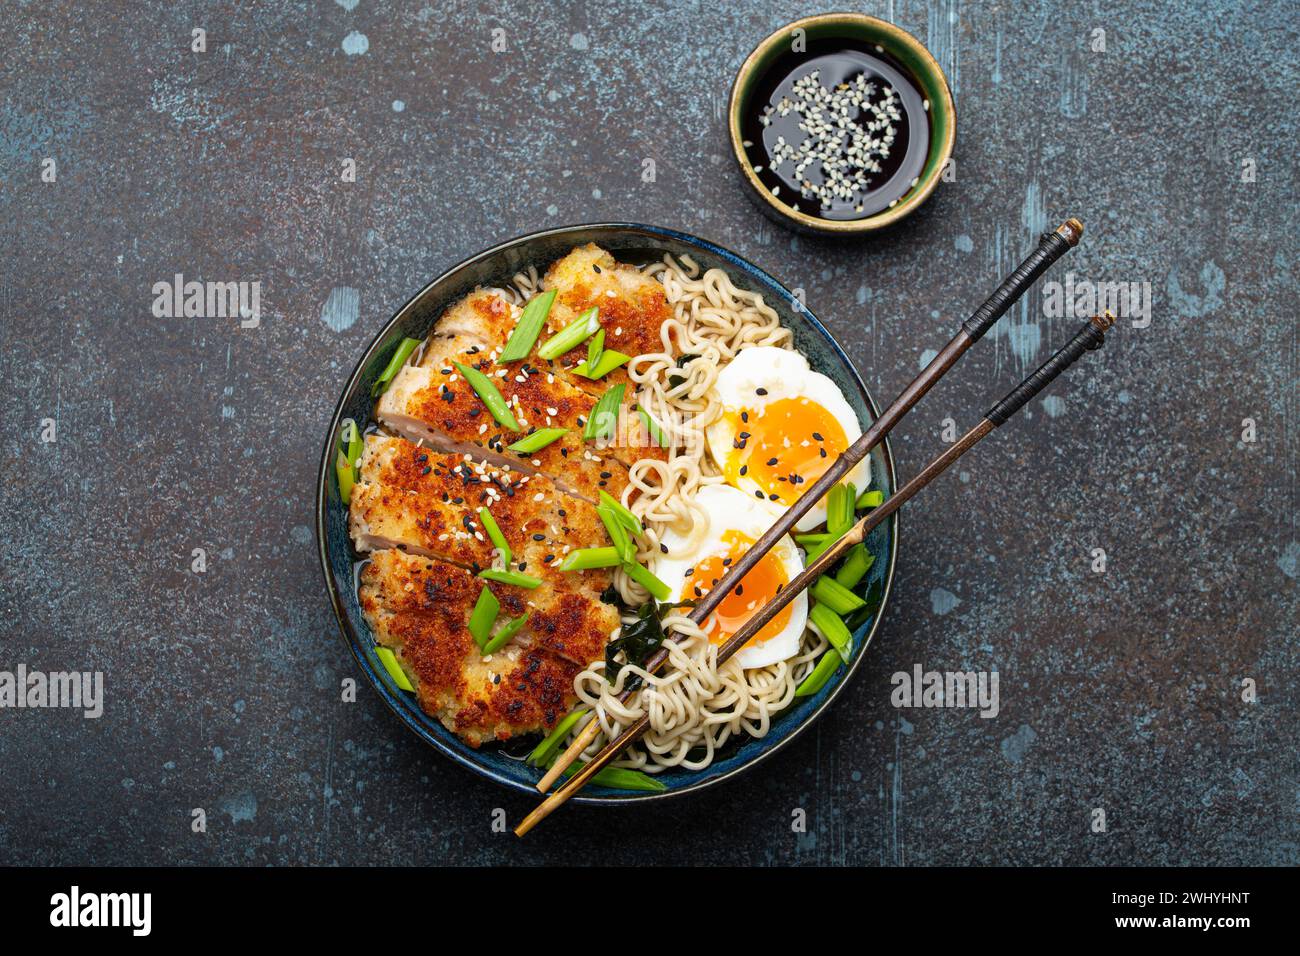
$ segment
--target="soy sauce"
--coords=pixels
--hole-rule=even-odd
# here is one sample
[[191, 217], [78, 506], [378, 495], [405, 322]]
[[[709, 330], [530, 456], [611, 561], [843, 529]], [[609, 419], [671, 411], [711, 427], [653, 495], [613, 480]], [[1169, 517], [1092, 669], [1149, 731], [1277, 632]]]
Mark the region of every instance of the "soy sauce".
[[854, 45], [844, 40], [811, 41], [804, 52], [786, 52], [758, 79], [741, 126], [746, 153], [761, 182], [780, 201], [808, 215], [827, 220], [851, 220], [869, 217], [893, 206], [912, 189], [925, 164], [930, 146], [928, 104], [905, 68], [880, 48]]

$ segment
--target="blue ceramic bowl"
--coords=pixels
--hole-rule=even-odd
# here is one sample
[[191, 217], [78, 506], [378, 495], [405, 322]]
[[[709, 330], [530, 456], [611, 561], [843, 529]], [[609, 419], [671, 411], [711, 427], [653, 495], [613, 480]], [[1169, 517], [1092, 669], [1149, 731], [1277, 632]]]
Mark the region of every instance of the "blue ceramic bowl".
[[[873, 420], [879, 412], [848, 358], [821, 323], [783, 286], [756, 266], [728, 250], [686, 234], [647, 225], [606, 223], [558, 228], [523, 236], [489, 249], [455, 266], [421, 290], [381, 329], [352, 372], [327, 430], [317, 486], [317, 540], [327, 587], [341, 630], [365, 677], [408, 729], [456, 762], [500, 784], [534, 795], [539, 772], [496, 745], [473, 749], [419, 709], [413, 695], [397, 689], [374, 654], [374, 639], [357, 602], [353, 570], [358, 559], [347, 530], [347, 509], [340, 499], [334, 466], [340, 424], [345, 417], [369, 423], [374, 408], [369, 391], [402, 337], [423, 338], [446, 307], [479, 285], [505, 285], [517, 271], [558, 259], [575, 246], [594, 241], [624, 262], [648, 262], [665, 254], [690, 255], [702, 268], [725, 268], [737, 285], [760, 292], [794, 334], [794, 342], [815, 368], [833, 379], [863, 422]], [[808, 727], [844, 688], [860, 663], [885, 611], [894, 571], [898, 531], [896, 514], [875, 530], [866, 542], [876, 559], [867, 579], [880, 595], [879, 611], [855, 630], [852, 660], [817, 695], [799, 700], [775, 721], [764, 739], [748, 739], [728, 747], [703, 771], [673, 771], [658, 775], [669, 789], [649, 794], [587, 786], [575, 800], [582, 803], [623, 804], [675, 796], [711, 786], [740, 773], [780, 749]], [[887, 441], [872, 451], [873, 486], [891, 495], [895, 488], [894, 462]]]

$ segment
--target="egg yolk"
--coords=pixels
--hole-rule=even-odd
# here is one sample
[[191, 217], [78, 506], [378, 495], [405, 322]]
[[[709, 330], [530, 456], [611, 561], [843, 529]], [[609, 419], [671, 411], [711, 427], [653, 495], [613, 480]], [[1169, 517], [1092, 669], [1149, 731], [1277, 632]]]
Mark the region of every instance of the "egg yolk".
[[[724, 597], [711, 617], [714, 623], [709, 638], [713, 644], [720, 645], [740, 628], [758, 608], [772, 600], [780, 588], [789, 583], [786, 569], [777, 555], [769, 550], [745, 576], [739, 585]], [[697, 599], [708, 593], [739, 558], [749, 550], [756, 540], [732, 529], [723, 535], [722, 540], [727, 549], [726, 554], [713, 555], [697, 564], [686, 577], [681, 596], [684, 600]], [[748, 645], [761, 644], [778, 635], [790, 621], [791, 607], [787, 604], [752, 638]]]
[[839, 421], [824, 407], [806, 398], [783, 398], [756, 408], [726, 413], [735, 433], [734, 452], [728, 459], [726, 473], [729, 482], [736, 486], [740, 477], [748, 477], [764, 492], [767, 499], [788, 505], [802, 494], [801, 485], [812, 483], [824, 473], [835, 459], [847, 449], [846, 435]]

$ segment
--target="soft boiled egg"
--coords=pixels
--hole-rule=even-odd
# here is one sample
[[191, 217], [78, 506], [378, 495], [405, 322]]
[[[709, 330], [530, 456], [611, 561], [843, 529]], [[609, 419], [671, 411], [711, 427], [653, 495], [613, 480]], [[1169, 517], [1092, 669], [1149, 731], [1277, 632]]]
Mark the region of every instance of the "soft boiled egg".
[[[700, 537], [698, 527], [689, 539], [669, 529], [662, 540], [670, 555], [656, 560], [655, 573], [665, 583], [676, 601], [695, 600], [704, 596], [771, 525], [774, 514], [755, 499], [726, 484], [704, 486], [696, 495], [696, 502], [702, 509], [708, 526]], [[711, 641], [719, 646], [738, 630], [758, 608], [772, 600], [803, 568], [800, 555], [789, 535], [784, 537], [766, 554], [733, 591], [727, 595], [705, 625]], [[743, 669], [765, 667], [796, 655], [807, 621], [807, 594], [801, 592], [735, 655]]]
[[[790, 506], [861, 434], [860, 422], [840, 390], [827, 376], [812, 370], [804, 356], [793, 350], [758, 345], [741, 351], [720, 371], [713, 389], [724, 410], [722, 416], [705, 430], [709, 450], [729, 484], [780, 513]], [[796, 529], [806, 532], [826, 522], [825, 499], [813, 506], [797, 523]], [[863, 460], [845, 478], [861, 491], [870, 481], [869, 461]]]

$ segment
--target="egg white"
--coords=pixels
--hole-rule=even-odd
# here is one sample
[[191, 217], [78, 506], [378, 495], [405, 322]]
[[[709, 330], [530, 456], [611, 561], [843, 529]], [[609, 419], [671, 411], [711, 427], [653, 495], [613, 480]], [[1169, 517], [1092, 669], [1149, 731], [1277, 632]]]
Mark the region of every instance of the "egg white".
[[[702, 487], [694, 500], [702, 509], [708, 526], [693, 546], [691, 540], [669, 529], [662, 540], [671, 553], [656, 560], [654, 572], [670, 589], [672, 600], [679, 600], [687, 580], [687, 572], [709, 557], [728, 555], [729, 548], [722, 538], [732, 530], [755, 540], [771, 526], [774, 513], [757, 500], [728, 485], [718, 484]], [[791, 614], [786, 626], [777, 634], [760, 644], [751, 642], [737, 652], [736, 658], [745, 669], [764, 667], [792, 657], [798, 652], [807, 621], [808, 601], [806, 593], [800, 593], [790, 604]], [[802, 555], [787, 534], [769, 551], [781, 562], [788, 582], [803, 569]]]
[[[744, 409], [753, 415], [765, 405], [782, 399], [801, 398], [821, 406], [841, 425], [849, 446], [863, 433], [858, 418], [840, 390], [830, 378], [811, 369], [807, 360], [800, 352], [771, 346], [756, 346], [741, 350], [719, 373], [712, 391], [727, 413], [737, 414]], [[728, 463], [743, 461], [747, 452], [734, 446], [741, 428], [724, 415], [706, 429], [708, 450], [733, 485], [758, 505], [761, 486], [748, 476], [733, 475]], [[826, 504], [824, 499], [812, 507], [795, 525], [798, 531], [809, 531], [826, 522]], [[846, 477], [861, 492], [870, 482], [870, 466], [867, 458], [853, 468]], [[763, 498], [761, 503], [776, 515], [782, 513], [789, 506]], [[791, 436], [792, 441], [806, 436]]]

